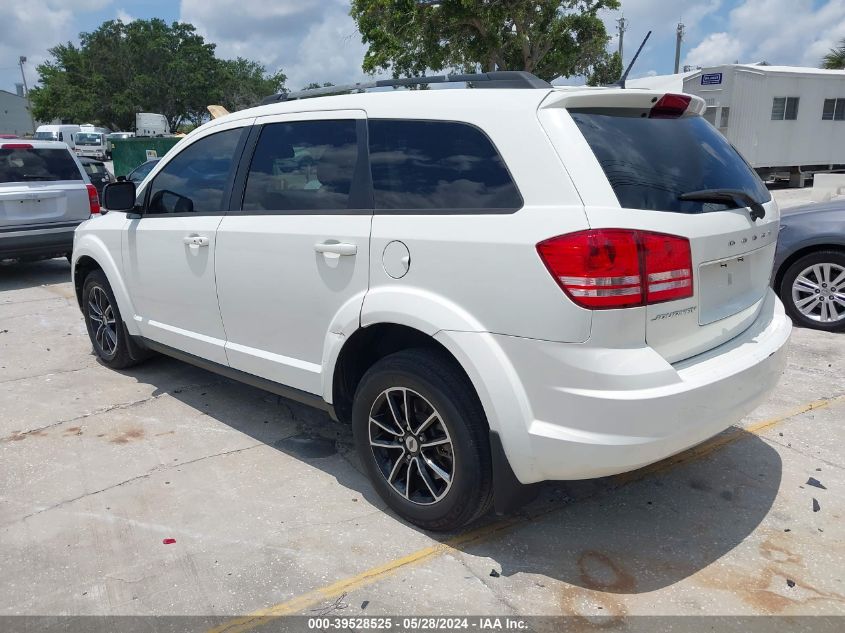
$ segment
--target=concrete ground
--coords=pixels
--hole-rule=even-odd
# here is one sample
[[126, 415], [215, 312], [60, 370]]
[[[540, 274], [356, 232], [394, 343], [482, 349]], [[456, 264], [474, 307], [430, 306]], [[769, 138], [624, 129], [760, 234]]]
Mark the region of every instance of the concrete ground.
[[[427, 534], [398, 520], [375, 495], [352, 452], [349, 429], [294, 403], [161, 356], [124, 373], [107, 370], [94, 359], [73, 294], [65, 260], [0, 266], [0, 615], [210, 614], [235, 617], [250, 614], [562, 614], [619, 618], [635, 614], [845, 615], [845, 457], [845, 336], [796, 329], [788, 367], [776, 393], [747, 419], [709, 443], [642, 471], [600, 481], [547, 485], [538, 499], [514, 517], [488, 520], [466, 535]], [[249, 630], [261, 620], [237, 619], [227, 630]]]

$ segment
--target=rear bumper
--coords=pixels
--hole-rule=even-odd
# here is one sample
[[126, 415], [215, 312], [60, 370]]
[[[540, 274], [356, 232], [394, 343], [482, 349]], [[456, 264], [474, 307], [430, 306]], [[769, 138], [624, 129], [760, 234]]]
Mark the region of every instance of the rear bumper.
[[25, 256], [37, 256], [64, 255], [72, 252], [75, 228], [79, 224], [59, 228], [31, 229], [27, 230], [0, 232], [0, 258], [7, 258]]
[[[648, 346], [631, 349], [602, 349], [590, 344], [568, 344], [496, 335], [462, 334], [453, 337], [471, 346], [487, 337], [486, 345], [496, 344], [497, 368], [489, 362], [477, 372], [470, 370], [492, 427], [500, 436], [509, 462], [517, 478], [524, 484], [545, 480], [587, 479], [630, 471], [665, 458], [696, 445], [739, 421], [767, 397], [778, 381], [786, 361], [786, 351], [792, 325], [775, 295], [769, 291], [757, 319], [746, 331], [725, 344], [673, 366]], [[478, 347], [463, 358], [484, 354]]]

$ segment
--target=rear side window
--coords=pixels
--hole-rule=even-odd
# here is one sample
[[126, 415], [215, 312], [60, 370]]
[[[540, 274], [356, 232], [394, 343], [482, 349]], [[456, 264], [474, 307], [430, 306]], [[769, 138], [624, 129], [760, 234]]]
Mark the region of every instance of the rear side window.
[[369, 148], [376, 210], [415, 212], [419, 211], [464, 213], [503, 212], [518, 210], [524, 202], [501, 157], [487, 136], [478, 128], [464, 123], [435, 121], [381, 120], [369, 120]]
[[321, 120], [268, 124], [263, 127], [251, 163], [244, 192], [243, 207], [244, 212], [276, 212], [292, 214], [316, 210], [329, 211], [342, 211], [352, 208], [350, 201], [354, 177], [359, 154], [355, 120]]
[[727, 140], [702, 117], [696, 116], [673, 119], [641, 118], [638, 113], [628, 117], [623, 109], [617, 114], [606, 111], [570, 110], [571, 115], [593, 151], [623, 208], [689, 213], [722, 210], [733, 206], [720, 203], [679, 200], [681, 194], [710, 189], [733, 189], [747, 193], [759, 202], [767, 202], [772, 198], [759, 177]]
[[82, 180], [81, 172], [67, 149], [39, 148], [32, 148], [12, 149], [0, 148], [0, 182], [5, 183], [13, 182], [58, 181], [66, 180], [77, 181]]
[[195, 213], [213, 213], [223, 211], [223, 197], [230, 178], [234, 155], [243, 130], [238, 128], [213, 134], [198, 140], [180, 152], [157, 174], [150, 187], [149, 201], [146, 212], [150, 214]]

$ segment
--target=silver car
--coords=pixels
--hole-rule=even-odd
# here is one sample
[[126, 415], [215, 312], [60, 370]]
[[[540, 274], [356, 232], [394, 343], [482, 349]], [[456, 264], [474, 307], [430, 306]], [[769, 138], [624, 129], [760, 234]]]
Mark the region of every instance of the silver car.
[[68, 255], [72, 252], [74, 231], [78, 225], [100, 211], [98, 194], [76, 157], [65, 143], [52, 141], [26, 140], [0, 142], [0, 259], [13, 258], [36, 258]]

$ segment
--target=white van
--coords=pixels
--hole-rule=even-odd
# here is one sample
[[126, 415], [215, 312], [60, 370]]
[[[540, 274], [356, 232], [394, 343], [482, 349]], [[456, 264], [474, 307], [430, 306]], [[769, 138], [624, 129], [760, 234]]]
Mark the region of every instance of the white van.
[[38, 127], [34, 136], [34, 140], [55, 141], [65, 142], [71, 149], [76, 149], [74, 135], [80, 131], [80, 126], [71, 124], [51, 124], [49, 125], [42, 125]]
[[107, 156], [108, 146], [107, 136], [105, 133], [85, 128], [74, 135], [75, 151], [78, 156], [90, 157], [100, 160], [105, 160]]
[[135, 135], [141, 137], [149, 137], [164, 136], [170, 134], [170, 127], [166, 117], [162, 114], [156, 113], [148, 113], [140, 112], [136, 114], [136, 126]]

